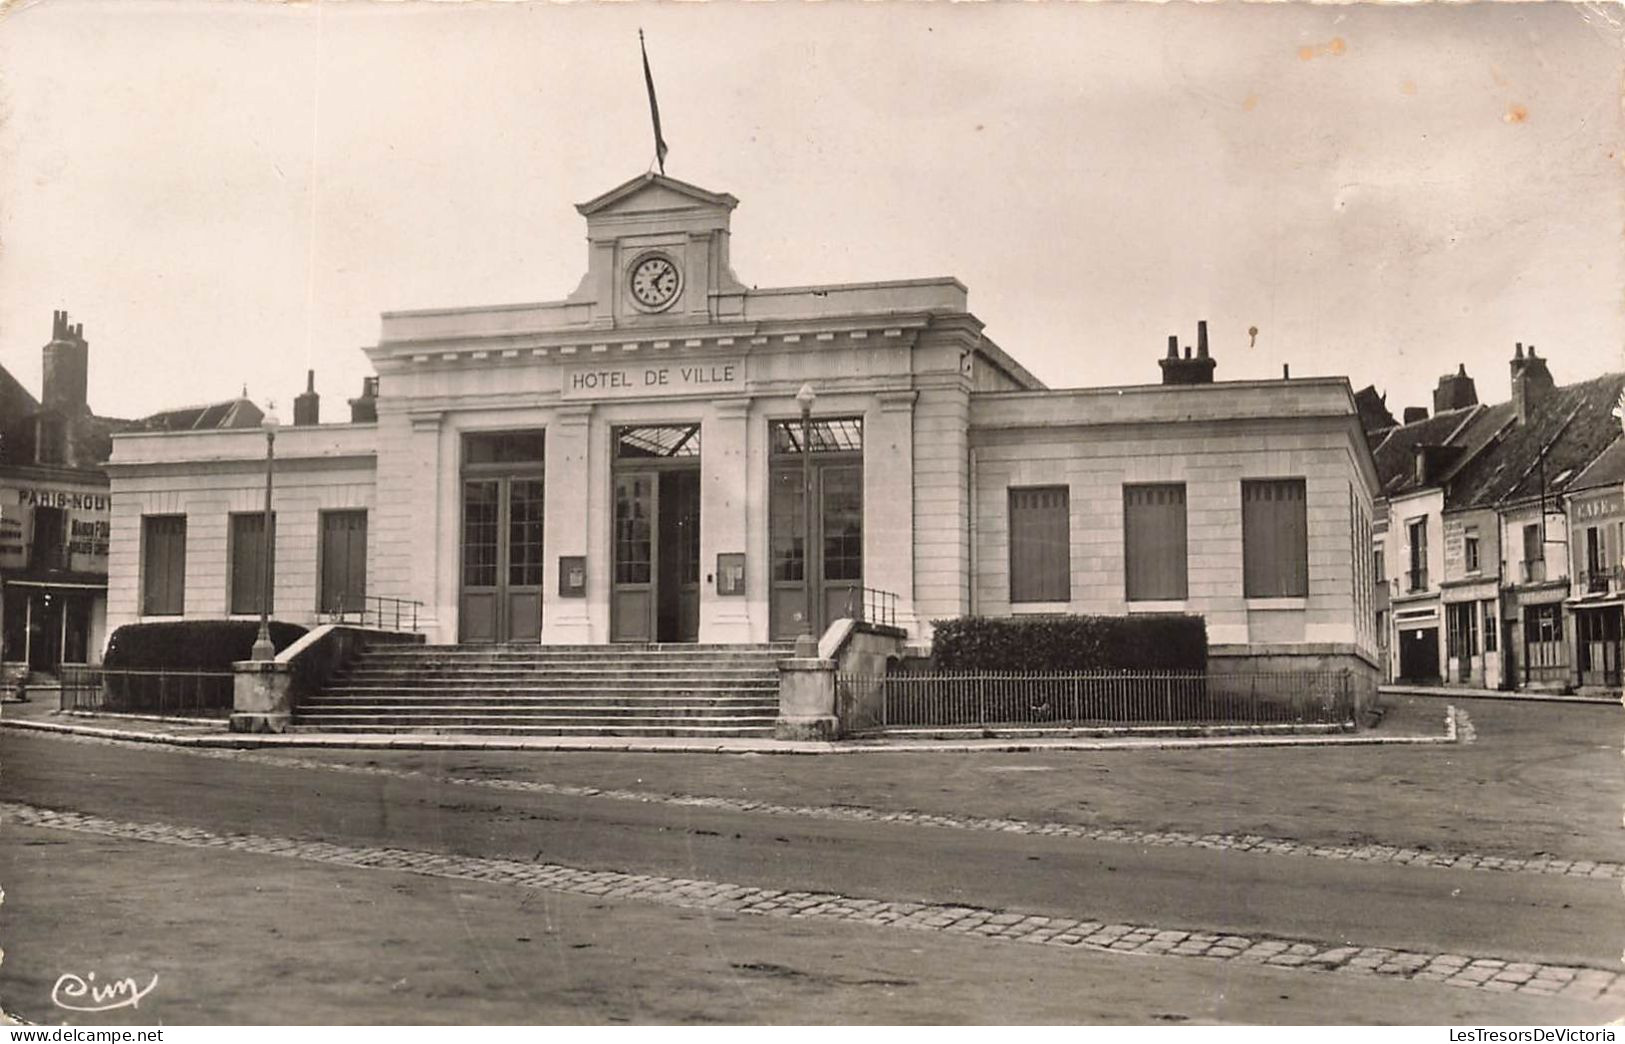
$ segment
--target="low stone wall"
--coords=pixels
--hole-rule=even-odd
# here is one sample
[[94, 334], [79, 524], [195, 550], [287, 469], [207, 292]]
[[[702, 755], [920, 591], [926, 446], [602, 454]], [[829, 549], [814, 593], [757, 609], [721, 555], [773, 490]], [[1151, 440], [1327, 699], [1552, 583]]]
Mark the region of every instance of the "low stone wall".
[[269, 661], [240, 661], [233, 665], [236, 675], [230, 729], [235, 732], [285, 732], [300, 699], [321, 689], [349, 660], [367, 646], [379, 644], [422, 644], [426, 637], [419, 633], [398, 632], [344, 624], [327, 624], [310, 631]]
[[19, 702], [25, 698], [26, 682], [30, 669], [26, 662], [2, 662], [0, 666], [0, 702]]
[[1320, 643], [1283, 646], [1256, 644], [1217, 645], [1209, 647], [1208, 674], [1210, 692], [1224, 692], [1228, 680], [1238, 686], [1247, 678], [1275, 674], [1320, 675], [1304, 682], [1302, 696], [1312, 698], [1329, 697], [1340, 690], [1344, 676], [1354, 704], [1354, 719], [1357, 726], [1369, 725], [1377, 714], [1380, 667], [1373, 658], [1353, 645], [1338, 643]]
[[901, 629], [846, 619], [835, 621], [820, 639], [817, 658], [791, 658], [780, 662], [780, 711], [774, 734], [780, 739], [833, 740], [845, 733], [852, 722], [867, 720], [865, 714], [878, 715], [879, 708], [859, 704], [884, 698], [881, 686], [855, 686], [843, 693], [836, 682], [837, 674], [853, 674], [881, 678], [900, 654], [908, 635]]

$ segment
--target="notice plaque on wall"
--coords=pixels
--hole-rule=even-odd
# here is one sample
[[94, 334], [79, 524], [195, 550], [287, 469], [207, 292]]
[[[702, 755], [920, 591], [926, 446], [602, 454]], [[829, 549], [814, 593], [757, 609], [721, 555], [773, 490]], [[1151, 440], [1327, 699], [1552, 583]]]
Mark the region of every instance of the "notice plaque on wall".
[[562, 372], [562, 398], [571, 400], [652, 397], [670, 395], [736, 394], [744, 389], [744, 362], [738, 359], [723, 361], [665, 361], [635, 364], [584, 364], [565, 368]]

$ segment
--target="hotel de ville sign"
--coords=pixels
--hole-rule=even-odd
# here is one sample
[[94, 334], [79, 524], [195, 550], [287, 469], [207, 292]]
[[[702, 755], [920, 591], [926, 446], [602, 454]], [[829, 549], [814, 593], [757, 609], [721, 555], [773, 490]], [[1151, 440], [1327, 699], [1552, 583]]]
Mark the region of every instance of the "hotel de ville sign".
[[579, 365], [566, 368], [562, 375], [561, 398], [568, 399], [638, 398], [671, 395], [697, 395], [734, 394], [744, 390], [744, 363], [736, 360], [693, 361], [626, 364], [612, 363]]

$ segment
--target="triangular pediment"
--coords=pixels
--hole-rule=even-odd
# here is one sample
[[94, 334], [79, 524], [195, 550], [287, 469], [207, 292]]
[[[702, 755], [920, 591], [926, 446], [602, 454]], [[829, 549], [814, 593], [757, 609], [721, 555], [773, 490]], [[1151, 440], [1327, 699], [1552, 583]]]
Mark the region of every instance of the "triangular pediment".
[[730, 212], [738, 203], [737, 199], [725, 193], [714, 193], [664, 175], [648, 173], [632, 179], [590, 201], [577, 205], [577, 211], [588, 218], [609, 214], [629, 214], [687, 209], [719, 209]]

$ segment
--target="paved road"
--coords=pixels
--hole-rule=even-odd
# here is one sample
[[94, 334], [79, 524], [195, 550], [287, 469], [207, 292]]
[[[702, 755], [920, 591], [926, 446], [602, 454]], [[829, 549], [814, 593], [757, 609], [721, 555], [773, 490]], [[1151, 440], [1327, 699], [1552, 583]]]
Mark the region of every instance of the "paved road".
[[[800, 794], [808, 805], [723, 808], [672, 795], [720, 793], [728, 759], [628, 761], [613, 773], [631, 791], [587, 796], [575, 784], [603, 785], [604, 762], [552, 758], [545, 773], [504, 758], [462, 754], [436, 767], [412, 758], [212, 755], [0, 732], [3, 801], [0, 1005], [29, 1020], [59, 1021], [48, 995], [58, 974], [88, 970], [162, 978], [141, 1008], [77, 1021], [1132, 1021], [1442, 1022], [1595, 1021], [1625, 1011], [1625, 983], [1617, 977], [1620, 880], [1569, 873], [1414, 866], [1353, 853], [1281, 854], [1166, 837], [1158, 844], [1046, 833], [1041, 811], [1013, 798], [1031, 830], [971, 829], [862, 818], [822, 801], [817, 774], [837, 770], [855, 787], [866, 770], [886, 777], [870, 804], [885, 810], [927, 806], [909, 768], [839, 759], [734, 759], [737, 774], [781, 801]], [[1325, 752], [1227, 757], [1225, 787], [1256, 813], [1225, 818], [1241, 830], [1279, 822], [1256, 795]], [[1046, 780], [1066, 770], [1031, 758], [987, 762], [979, 780]], [[1421, 778], [1474, 748], [1416, 750], [1390, 769]], [[1133, 827], [1135, 801], [1097, 773], [1085, 793]], [[1165, 764], [1166, 805], [1188, 803], [1191, 774]], [[1484, 745], [1499, 742], [1499, 707], [1473, 711]], [[1381, 841], [1382, 816], [1364, 816], [1341, 840]], [[1547, 839], [1566, 833], [1564, 808], [1549, 804]], [[1515, 835], [1488, 851], [1534, 855]], [[1118, 776], [1140, 777], [1145, 761], [1117, 761]], [[1571, 856], [1595, 861], [1616, 852], [1604, 843]], [[973, 804], [984, 814], [1004, 806], [984, 792]]]

